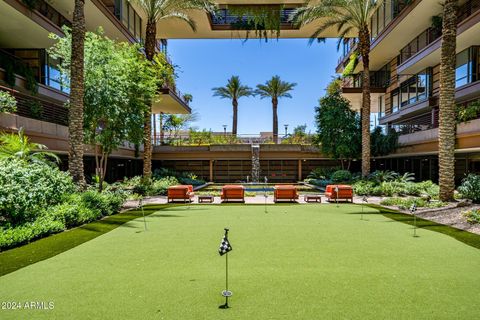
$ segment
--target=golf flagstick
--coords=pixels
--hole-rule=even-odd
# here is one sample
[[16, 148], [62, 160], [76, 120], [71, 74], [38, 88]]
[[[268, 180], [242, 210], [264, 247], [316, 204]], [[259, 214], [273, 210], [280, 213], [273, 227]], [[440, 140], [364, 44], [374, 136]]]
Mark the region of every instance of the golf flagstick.
[[364, 204], [369, 202], [368, 201], [368, 200], [366, 196], [365, 195], [362, 199], [362, 209], [361, 220], [363, 220], [364, 208]]
[[338, 193], [339, 189], [337, 184], [334, 190], [335, 190], [335, 202], [338, 209]]
[[219, 306], [220, 309], [228, 309], [229, 307], [228, 302], [228, 298], [232, 296], [232, 292], [228, 290], [228, 252], [232, 250], [232, 248], [228, 240], [228, 233], [229, 229], [224, 227], [225, 233], [220, 245], [219, 252], [220, 256], [225, 255], [225, 278], [226, 282], [225, 285], [225, 289], [226, 290], [222, 291], [222, 296], [225, 297], [225, 304]]
[[144, 230], [147, 231], [147, 227], [146, 220], [144, 212], [143, 203], [143, 196], [142, 196], [139, 201], [139, 205], [141, 209], [144, 222]]
[[267, 197], [268, 199], [267, 191], [267, 187], [268, 179], [265, 175], [264, 180], [265, 181], [264, 188], [264, 208], [265, 213], [269, 213], [267, 211]]
[[414, 232], [413, 237], [417, 237], [416, 231], [417, 227], [416, 215], [416, 211], [417, 207], [415, 202], [411, 205], [410, 210], [411, 214], [413, 214], [414, 220]]

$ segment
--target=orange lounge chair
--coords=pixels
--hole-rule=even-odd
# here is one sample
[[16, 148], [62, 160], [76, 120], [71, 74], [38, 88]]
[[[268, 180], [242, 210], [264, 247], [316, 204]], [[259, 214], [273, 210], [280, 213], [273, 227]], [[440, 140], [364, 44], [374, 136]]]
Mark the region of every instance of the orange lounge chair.
[[174, 186], [168, 187], [167, 197], [167, 201], [168, 203], [173, 202], [176, 200], [180, 200], [184, 202], [192, 202], [194, 197], [193, 186], [191, 185], [176, 185], [178, 186]]
[[229, 202], [231, 200], [240, 200], [241, 202], [245, 202], [244, 195], [244, 187], [241, 185], [226, 185], [222, 187], [221, 195], [221, 199], [225, 202]]
[[[353, 190], [352, 186], [348, 185], [327, 185], [326, 188], [325, 195], [327, 199], [327, 201], [348, 200], [350, 200], [353, 204]], [[337, 195], [336, 189], [338, 186], [338, 193]]]
[[274, 200], [275, 204], [279, 200], [297, 201], [298, 197], [297, 189], [295, 186], [291, 185], [275, 185], [274, 188]]

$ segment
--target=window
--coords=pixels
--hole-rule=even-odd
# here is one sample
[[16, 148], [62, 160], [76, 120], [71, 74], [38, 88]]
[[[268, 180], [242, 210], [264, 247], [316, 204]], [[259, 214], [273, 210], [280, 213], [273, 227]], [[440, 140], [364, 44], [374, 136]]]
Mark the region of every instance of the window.
[[385, 110], [385, 96], [381, 95], [378, 99], [378, 116], [379, 118], [383, 117]]
[[396, 90], [392, 92], [391, 100], [392, 102], [392, 113], [397, 112], [399, 109], [399, 91], [397, 88]]
[[428, 97], [429, 84], [427, 71], [426, 70], [418, 74], [417, 79], [417, 88], [418, 100], [420, 100], [424, 99]]
[[47, 53], [45, 67], [44, 73], [45, 71], [45, 78], [44, 83], [48, 86], [61, 91], [68, 93], [70, 92], [69, 83], [66, 83], [67, 79], [63, 77], [58, 67], [59, 60], [51, 58]]
[[377, 27], [378, 26], [377, 22], [377, 12], [374, 12], [371, 19], [371, 36], [372, 40], [376, 38], [378, 30]]
[[429, 97], [430, 85], [430, 69], [426, 69], [421, 72], [405, 81], [400, 84], [399, 93], [400, 91], [400, 106], [406, 106], [425, 99]]
[[457, 55], [455, 78], [456, 82], [456, 87], [459, 87], [466, 84], [470, 82], [469, 76], [470, 62], [469, 55], [469, 51], [468, 49], [463, 51]]
[[408, 105], [409, 103], [408, 87], [408, 83], [406, 84], [402, 84], [400, 88], [400, 96], [401, 104], [400, 104], [402, 107]]
[[142, 41], [142, 21], [139, 15], [135, 11], [132, 6], [128, 2], [128, 0], [115, 0], [115, 7], [114, 11], [116, 16], [122, 23], [138, 41]]

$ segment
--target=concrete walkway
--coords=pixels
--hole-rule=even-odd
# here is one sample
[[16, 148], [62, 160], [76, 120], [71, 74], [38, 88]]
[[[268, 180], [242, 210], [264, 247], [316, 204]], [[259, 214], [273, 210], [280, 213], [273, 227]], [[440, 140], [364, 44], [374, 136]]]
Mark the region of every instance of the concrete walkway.
[[[143, 204], [167, 204], [167, 196], [153, 196], [151, 197], [145, 197], [143, 200]], [[265, 204], [265, 197], [262, 195], [257, 195], [253, 197], [245, 197], [245, 204]], [[125, 209], [137, 207], [139, 204], [139, 200], [130, 200], [125, 203], [124, 207]], [[381, 197], [368, 197], [368, 203], [379, 204], [382, 199]], [[274, 200], [273, 195], [267, 196], [266, 203], [269, 204], [274, 204]], [[361, 204], [363, 197], [354, 196], [354, 203]], [[326, 198], [322, 195], [321, 204], [335, 204], [335, 202], [328, 202]], [[300, 204], [306, 204], [304, 199], [304, 195], [300, 195], [298, 200], [296, 202]], [[213, 204], [219, 204], [223, 203], [218, 195], [214, 200]], [[194, 199], [193, 204], [198, 204], [198, 196], [195, 196]], [[339, 201], [339, 203], [351, 203], [344, 201]], [[211, 204], [209, 203], [199, 203], [202, 204]], [[316, 202], [309, 202], [314, 204]], [[233, 201], [228, 203], [234, 203]]]

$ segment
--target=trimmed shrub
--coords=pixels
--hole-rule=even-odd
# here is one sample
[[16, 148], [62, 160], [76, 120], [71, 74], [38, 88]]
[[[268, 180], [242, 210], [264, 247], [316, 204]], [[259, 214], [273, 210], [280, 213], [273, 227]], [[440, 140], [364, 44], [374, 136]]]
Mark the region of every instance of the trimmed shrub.
[[352, 174], [347, 170], [337, 170], [332, 174], [331, 178], [333, 182], [347, 182], [351, 180], [352, 178]]
[[474, 209], [463, 212], [463, 214], [466, 218], [468, 223], [472, 224], [476, 224], [480, 223], [480, 210], [478, 209]]
[[37, 220], [19, 225], [12, 228], [4, 229], [0, 228], [0, 249], [4, 250], [9, 248], [30, 242], [32, 240], [37, 239], [50, 234], [62, 231], [65, 229], [65, 224], [50, 214], [43, 214], [37, 218]]
[[150, 195], [165, 195], [167, 194], [167, 190], [169, 186], [177, 185], [180, 183], [179, 182], [176, 178], [172, 177], [165, 177], [154, 181], [151, 186], [149, 192]]
[[405, 210], [410, 208], [413, 203], [415, 203], [417, 207], [436, 208], [442, 207], [446, 205], [446, 203], [439, 201], [433, 201], [431, 202], [426, 200], [422, 198], [408, 197], [410, 198], [402, 198], [395, 197], [391, 198], [385, 199], [380, 202], [381, 205], [392, 206], [397, 206], [401, 209]]
[[67, 195], [75, 192], [76, 188], [68, 174], [48, 165], [40, 163], [27, 163], [23, 161], [15, 159], [4, 159], [0, 161], [0, 194], [0, 216], [2, 216], [9, 222], [15, 225], [33, 221], [44, 208], [60, 203]]
[[356, 195], [360, 195], [362, 196], [367, 195], [371, 195], [373, 194], [373, 190], [375, 186], [375, 183], [370, 181], [359, 181], [353, 185], [354, 192]]
[[466, 178], [463, 179], [461, 185], [458, 189], [458, 190], [462, 195], [465, 198], [470, 200], [475, 203], [480, 203], [480, 175], [473, 174], [469, 174]]

